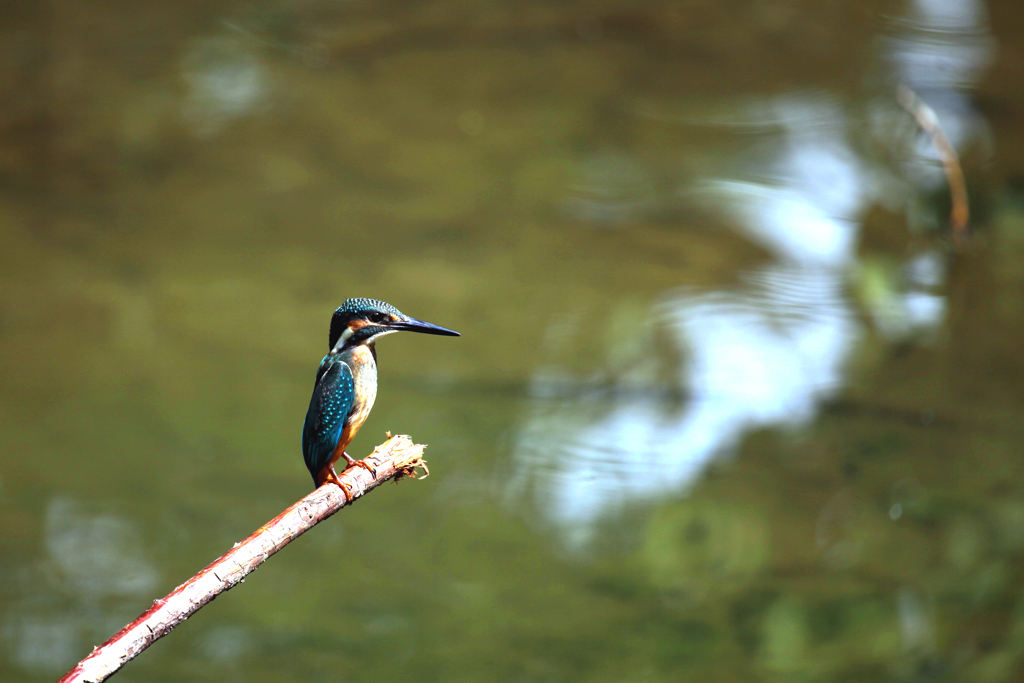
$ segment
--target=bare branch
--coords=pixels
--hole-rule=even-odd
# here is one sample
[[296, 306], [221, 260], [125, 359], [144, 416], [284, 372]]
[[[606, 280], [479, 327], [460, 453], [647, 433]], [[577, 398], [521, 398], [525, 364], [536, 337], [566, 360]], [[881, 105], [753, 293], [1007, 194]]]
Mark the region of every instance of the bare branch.
[[930, 137], [942, 163], [950, 190], [951, 204], [950, 224], [955, 242], [962, 245], [966, 241], [969, 216], [968, 196], [964, 177], [958, 156], [942, 129], [934, 110], [918, 97], [916, 93], [905, 85], [900, 85], [897, 90], [897, 100], [904, 109], [913, 116], [919, 127]]
[[106, 679], [148, 647], [221, 593], [233, 587], [284, 546], [342, 508], [386, 481], [414, 475], [416, 467], [427, 471], [421, 455], [425, 446], [413, 444], [408, 436], [398, 435], [379, 445], [365, 461], [376, 470], [376, 480], [363, 468], [351, 468], [341, 475], [341, 481], [347, 485], [352, 495], [352, 501], [347, 501], [344, 492], [335, 483], [321, 486], [290, 507], [162, 599], [156, 600], [149, 609], [85, 658], [57, 683], [97, 683]]

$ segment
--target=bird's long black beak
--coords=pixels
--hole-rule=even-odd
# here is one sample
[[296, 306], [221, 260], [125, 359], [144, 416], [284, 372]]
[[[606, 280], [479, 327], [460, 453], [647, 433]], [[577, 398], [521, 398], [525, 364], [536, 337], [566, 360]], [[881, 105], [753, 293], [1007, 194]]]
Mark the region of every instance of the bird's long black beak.
[[389, 326], [391, 329], [437, 335], [448, 336], [461, 336], [458, 332], [424, 321], [413, 318], [407, 318], [406, 320], [393, 322]]

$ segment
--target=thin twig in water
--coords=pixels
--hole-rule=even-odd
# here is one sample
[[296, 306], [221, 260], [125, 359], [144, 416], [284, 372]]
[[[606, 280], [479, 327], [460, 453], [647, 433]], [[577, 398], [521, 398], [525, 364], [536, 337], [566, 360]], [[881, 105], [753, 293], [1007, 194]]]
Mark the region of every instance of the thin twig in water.
[[950, 225], [955, 242], [960, 246], [967, 240], [969, 215], [968, 196], [964, 177], [958, 156], [942, 129], [934, 110], [919, 98], [915, 92], [905, 85], [900, 85], [897, 89], [897, 101], [906, 111], [912, 115], [920, 128], [930, 137], [942, 163], [950, 190], [951, 205]]

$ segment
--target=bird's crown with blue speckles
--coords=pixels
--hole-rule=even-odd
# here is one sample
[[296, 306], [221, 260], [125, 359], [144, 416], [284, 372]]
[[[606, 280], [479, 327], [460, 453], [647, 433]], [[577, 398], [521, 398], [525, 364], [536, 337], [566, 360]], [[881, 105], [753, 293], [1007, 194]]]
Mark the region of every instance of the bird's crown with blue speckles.
[[371, 313], [383, 313], [401, 317], [405, 316], [395, 307], [383, 301], [369, 298], [348, 298], [334, 312], [331, 323], [329, 339], [329, 348], [333, 348], [351, 321], [363, 317]]
[[401, 315], [400, 311], [393, 306], [383, 301], [369, 298], [348, 298], [335, 312], [334, 316], [343, 315], [354, 317], [371, 312], [377, 312], [388, 313], [394, 315]]

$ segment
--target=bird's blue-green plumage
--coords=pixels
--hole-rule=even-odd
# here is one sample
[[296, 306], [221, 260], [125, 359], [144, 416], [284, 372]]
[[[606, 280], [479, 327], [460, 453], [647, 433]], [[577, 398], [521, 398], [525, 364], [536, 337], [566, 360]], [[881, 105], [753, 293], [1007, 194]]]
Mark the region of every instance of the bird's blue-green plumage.
[[316, 484], [318, 474], [329, 462], [343, 432], [355, 398], [355, 383], [351, 368], [338, 355], [328, 354], [322, 361], [318, 370], [316, 382], [305, 421], [302, 436], [302, 448], [306, 465]]
[[[457, 332], [402, 314], [399, 310], [383, 301], [365, 298], [349, 298], [335, 311], [330, 326], [328, 355], [324, 357], [318, 369], [316, 382], [303, 427], [302, 446], [305, 462], [317, 486], [324, 480], [324, 468], [332, 464], [332, 458], [339, 448], [344, 449], [366, 418], [376, 395], [376, 354], [373, 343], [382, 335], [402, 330], [436, 335], [459, 336]], [[345, 436], [345, 443], [339, 443]]]

